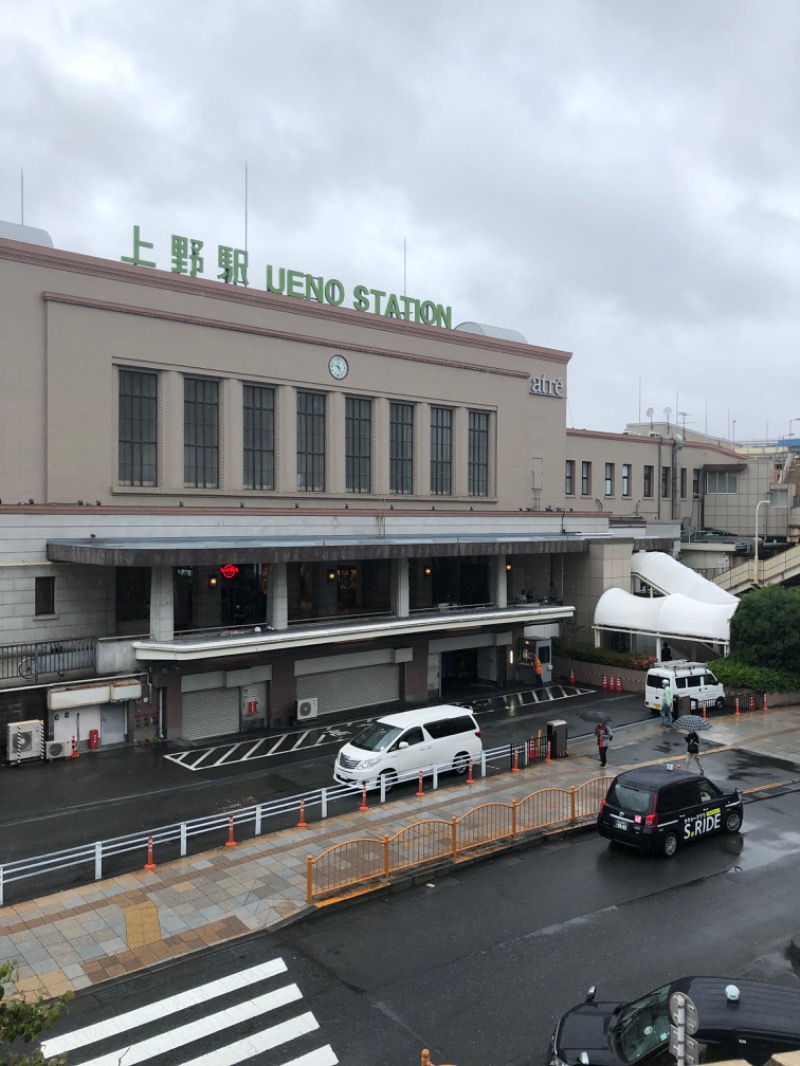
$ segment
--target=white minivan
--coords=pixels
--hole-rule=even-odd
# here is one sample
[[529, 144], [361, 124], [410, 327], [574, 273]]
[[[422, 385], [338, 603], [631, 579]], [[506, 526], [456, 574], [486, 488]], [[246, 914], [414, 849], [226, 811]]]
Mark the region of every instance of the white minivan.
[[661, 707], [661, 696], [664, 680], [668, 680], [672, 690], [673, 700], [683, 696], [690, 696], [692, 710], [702, 710], [703, 706], [712, 706], [723, 707], [725, 703], [724, 688], [706, 664], [684, 660], [655, 663], [647, 673], [645, 684], [645, 705], [654, 713], [659, 712]]
[[435, 765], [439, 771], [452, 770], [460, 774], [466, 773], [470, 762], [480, 758], [482, 747], [479, 728], [471, 710], [450, 704], [431, 707], [387, 715], [372, 721], [355, 737], [341, 748], [336, 759], [333, 776], [338, 783], [371, 788], [380, 787], [382, 779], [386, 791], [400, 779], [410, 780], [421, 771], [430, 775]]

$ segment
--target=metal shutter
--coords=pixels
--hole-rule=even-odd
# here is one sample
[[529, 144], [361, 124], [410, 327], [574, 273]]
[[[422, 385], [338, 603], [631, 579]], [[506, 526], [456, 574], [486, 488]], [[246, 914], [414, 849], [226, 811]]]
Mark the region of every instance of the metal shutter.
[[339, 671], [305, 675], [297, 678], [297, 698], [302, 699], [317, 697], [319, 714], [323, 715], [368, 706], [400, 700], [400, 667], [394, 663], [390, 663]]
[[208, 737], [239, 732], [239, 707], [240, 691], [239, 687], [211, 689], [199, 692], [183, 692], [183, 718], [181, 735], [188, 740], [196, 740]]

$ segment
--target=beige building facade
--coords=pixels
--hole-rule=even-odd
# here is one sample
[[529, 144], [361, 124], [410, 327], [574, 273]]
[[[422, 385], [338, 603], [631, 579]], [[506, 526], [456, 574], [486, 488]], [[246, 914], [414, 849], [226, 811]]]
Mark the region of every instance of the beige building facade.
[[[571, 635], [591, 640], [593, 604], [606, 587], [630, 584], [630, 555], [637, 548], [675, 551], [682, 515], [640, 486], [644, 465], [675, 463], [669, 443], [565, 430], [569, 355], [471, 325], [451, 329], [84, 256], [13, 240], [0, 240], [0, 725], [41, 718], [48, 738], [107, 744], [164, 738], [189, 741], [256, 730], [284, 729], [305, 718], [330, 718], [366, 706], [417, 702], [531, 679], [529, 657], [567, 623]], [[593, 464], [583, 492], [584, 462]], [[578, 480], [566, 485], [571, 461]]]

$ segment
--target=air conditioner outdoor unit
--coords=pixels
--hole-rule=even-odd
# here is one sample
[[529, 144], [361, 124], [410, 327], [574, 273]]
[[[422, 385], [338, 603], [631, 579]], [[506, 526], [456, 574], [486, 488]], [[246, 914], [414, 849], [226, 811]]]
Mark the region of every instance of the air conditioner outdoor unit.
[[302, 721], [316, 718], [318, 715], [318, 698], [305, 698], [297, 701], [296, 717], [298, 721]]
[[43, 723], [39, 719], [7, 724], [7, 758], [9, 763], [13, 764], [41, 759], [42, 755]]
[[51, 740], [45, 742], [45, 757], [49, 762], [55, 759], [66, 758], [71, 754], [71, 742]]

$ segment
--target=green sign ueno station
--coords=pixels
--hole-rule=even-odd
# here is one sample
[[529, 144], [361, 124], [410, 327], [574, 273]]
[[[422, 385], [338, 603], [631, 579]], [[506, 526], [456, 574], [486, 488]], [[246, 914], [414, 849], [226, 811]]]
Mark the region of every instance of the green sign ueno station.
[[[355, 309], [396, 319], [452, 329], [452, 308], [439, 303], [396, 294], [357, 284], [349, 295], [351, 306]], [[349, 297], [344, 284], [337, 278], [327, 279], [295, 270], [266, 265], [266, 292], [337, 306], [342, 306]], [[203, 241], [172, 234], [171, 239], [171, 272], [193, 276], [202, 276], [204, 269]], [[218, 279], [228, 284], [249, 286], [249, 251], [220, 245], [217, 252]], [[153, 243], [142, 239], [140, 226], [133, 226], [133, 255], [120, 257], [122, 262], [156, 269], [156, 262], [144, 259], [141, 254], [143, 249], [153, 249]]]

